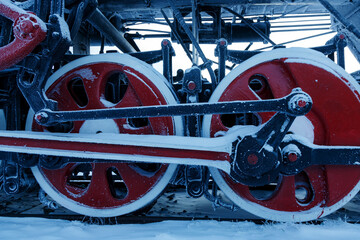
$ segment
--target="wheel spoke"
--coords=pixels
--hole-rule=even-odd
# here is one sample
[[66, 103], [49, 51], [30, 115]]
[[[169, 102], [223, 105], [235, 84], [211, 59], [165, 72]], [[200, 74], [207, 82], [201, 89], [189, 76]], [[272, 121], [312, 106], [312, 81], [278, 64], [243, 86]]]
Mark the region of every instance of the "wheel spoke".
[[80, 194], [85, 190], [68, 185], [67, 181], [72, 171], [76, 166], [76, 164], [67, 164], [66, 166], [60, 169], [52, 170], [42, 169], [43, 173], [47, 176], [47, 178], [51, 179], [51, 183], [55, 189], [56, 189], [64, 194], [68, 194], [68, 192], [71, 192], [75, 197]]
[[212, 118], [212, 122], [213, 128], [211, 130], [211, 135], [214, 136], [218, 137], [220, 135], [221, 137], [221, 135], [229, 130], [229, 128], [225, 127], [221, 120], [219, 115], [214, 115]]
[[280, 208], [284, 209], [288, 208], [293, 209], [299, 204], [296, 202], [295, 193], [295, 177], [293, 176], [284, 176], [281, 181], [279, 188], [275, 191], [274, 196], [269, 200], [269, 204], [273, 205], [276, 208], [275, 206], [283, 206]]
[[114, 199], [111, 193], [107, 176], [107, 171], [111, 166], [111, 164], [103, 163], [100, 164], [96, 163], [92, 165], [92, 176], [91, 181], [88, 188], [83, 196], [83, 198], [87, 201], [91, 201], [90, 205], [94, 205], [97, 206], [101, 205], [105, 207], [109, 205], [109, 201], [111, 203]]
[[80, 108], [76, 102], [73, 97], [70, 93], [66, 85], [66, 81], [63, 81], [58, 87], [54, 88], [50, 88], [48, 92], [47, 90], [47, 95], [49, 99], [52, 99], [57, 101], [58, 102], [58, 106], [60, 106], [59, 110], [63, 110], [70, 109], [79, 110]]
[[140, 197], [146, 193], [157, 180], [159, 176], [159, 174], [152, 175], [140, 169], [137, 169], [135, 165], [126, 163], [117, 163], [119, 164], [114, 164], [114, 166], [118, 171], [126, 186], [128, 190], [128, 194], [126, 198], [131, 199], [136, 199]]
[[312, 191], [313, 191], [315, 196], [313, 198], [312, 205], [316, 205], [325, 206], [328, 204], [328, 197], [329, 193], [327, 185], [326, 172], [324, 167], [322, 166], [313, 166], [304, 170], [304, 171], [307, 175], [311, 184]]
[[[152, 84], [150, 80], [149, 80], [141, 74], [130, 68], [124, 66], [124, 71], [127, 76], [129, 83], [134, 91], [140, 102], [142, 106], [163, 105], [166, 101], [163, 96], [160, 95], [153, 91], [151, 87]], [[153, 117], [148, 119], [153, 131], [155, 134], [164, 135], [169, 135], [169, 132], [173, 132], [173, 128], [167, 129], [172, 125], [172, 121], [171, 117], [163, 117], [159, 118]], [[150, 89], [149, 87], [150, 84]]]
[[79, 72], [82, 78], [85, 90], [87, 94], [88, 98], [90, 98], [89, 105], [88, 103], [87, 109], [103, 108], [103, 103], [102, 105], [100, 99], [104, 90], [103, 91], [104, 86], [103, 86], [106, 79], [110, 72], [118, 69], [120, 67], [117, 65], [111, 65], [97, 64], [89, 65], [84, 68], [79, 69]]

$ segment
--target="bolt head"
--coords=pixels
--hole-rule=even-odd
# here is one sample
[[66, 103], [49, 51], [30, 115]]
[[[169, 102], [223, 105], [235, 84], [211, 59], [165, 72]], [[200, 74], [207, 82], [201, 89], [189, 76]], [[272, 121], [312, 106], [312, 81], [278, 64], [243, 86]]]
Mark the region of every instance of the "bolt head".
[[48, 115], [46, 112], [40, 112], [36, 114], [35, 115], [35, 120], [39, 123], [45, 123], [47, 120], [49, 116]]
[[29, 20], [26, 20], [20, 23], [20, 29], [23, 33], [28, 34], [34, 31], [35, 27], [34, 29], [33, 23]]
[[165, 40], [162, 41], [162, 44], [163, 46], [167, 46], [169, 43], [169, 41], [165, 39]]
[[193, 81], [189, 81], [187, 85], [187, 88], [191, 91], [192, 91], [196, 89], [196, 83]]
[[250, 165], [256, 165], [258, 162], [258, 158], [256, 154], [250, 154], [249, 156], [248, 154], [247, 160]]
[[297, 103], [298, 107], [302, 108], [306, 106], [307, 104], [308, 103], [304, 100], [301, 99], [297, 101]]
[[298, 157], [296, 153], [294, 152], [289, 152], [287, 157], [290, 162], [294, 162], [297, 161]]

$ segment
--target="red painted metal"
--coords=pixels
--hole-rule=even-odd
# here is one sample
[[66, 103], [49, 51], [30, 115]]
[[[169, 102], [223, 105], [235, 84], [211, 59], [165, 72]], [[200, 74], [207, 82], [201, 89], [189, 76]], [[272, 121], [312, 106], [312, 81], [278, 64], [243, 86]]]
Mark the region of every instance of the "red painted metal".
[[307, 104], [307, 102], [303, 100], [299, 100], [297, 103], [297, 105], [301, 108], [305, 107]]
[[[135, 164], [127, 163], [95, 163], [90, 165], [92, 166], [92, 176], [91, 181], [86, 188], [78, 188], [68, 184], [67, 180], [78, 164], [68, 164], [64, 168], [56, 170], [41, 169], [44, 176], [58, 192], [68, 198], [88, 207], [99, 209], [120, 207], [133, 202], [139, 199], [152, 189], [162, 177], [169, 166], [163, 163], [156, 172], [150, 174], [140, 170]], [[116, 108], [146, 105], [162, 105], [167, 104], [162, 94], [148, 78], [130, 67], [112, 63], [95, 63], [78, 67], [65, 74], [52, 84], [47, 91], [47, 97], [58, 101], [59, 110], [68, 110], [91, 109], [106, 108], [101, 98], [104, 98], [106, 84], [108, 77], [114, 73], [123, 73], [127, 76], [129, 83], [125, 94], [122, 100], [112, 106]], [[150, 124], [139, 128], [129, 127], [128, 119], [118, 119], [114, 120], [118, 128], [120, 133], [135, 134], [145, 134], [174, 135], [174, 130], [173, 121], [171, 117], [155, 118], [149, 119]], [[108, 179], [107, 172], [110, 168], [116, 169], [121, 176], [127, 189], [127, 193], [125, 197], [121, 199], [114, 197], [111, 193], [112, 186]], [[82, 80], [88, 99], [87, 105], [83, 107], [79, 106], [74, 99], [68, 88], [70, 81], [78, 77]], [[85, 122], [83, 121], [76, 121], [71, 132], [77, 133]], [[37, 125], [34, 121], [33, 126], [33, 130], [38, 131], [45, 131], [44, 127]], [[134, 149], [127, 149], [124, 146], [123, 151], [131, 151]], [[106, 151], [100, 149], [105, 146], [97, 146], [99, 151]], [[84, 72], [91, 73], [93, 74], [84, 74]]]
[[187, 86], [190, 91], [191, 89], [191, 91], [195, 89], [196, 87], [196, 83], [193, 81], [189, 81]]
[[[313, 98], [313, 108], [306, 116], [314, 126], [315, 144], [326, 145], [360, 146], [360, 128], [356, 127], [360, 121], [360, 94], [349, 87], [348, 82], [345, 78], [339, 78], [328, 71], [319, 67], [309, 64], [294, 62], [285, 63], [285, 59], [279, 59], [268, 62], [261, 63], [243, 72], [223, 91], [219, 101], [246, 100], [254, 100], [263, 96], [258, 96], [248, 87], [248, 79], [255, 74], [260, 74], [266, 77], [270, 87], [266, 96], [270, 95], [277, 99], [290, 93], [293, 88], [300, 87]], [[347, 196], [360, 180], [360, 168], [356, 166], [312, 166], [305, 169], [300, 175], [308, 177], [284, 176], [280, 179], [274, 192], [266, 199], [260, 199], [253, 195], [250, 187], [234, 182], [227, 174], [222, 173], [227, 185], [237, 194], [247, 200], [273, 210], [295, 212], [305, 211], [317, 207], [329, 207], [340, 201]], [[308, 195], [312, 196], [306, 204], [300, 199], [296, 198], [295, 191], [298, 185], [303, 184], [305, 178], [307, 182], [309, 191]], [[210, 133], [213, 138], [217, 132], [229, 130], [222, 123], [219, 115], [214, 115], [212, 119]], [[273, 113], [259, 113], [262, 122], [266, 122]]]
[[257, 155], [253, 154], [250, 154], [247, 159], [248, 163], [252, 165], [256, 165], [258, 163], [258, 159]]
[[[61, 150], [81, 153], [85, 151], [88, 153], [120, 154], [146, 156], [176, 158], [188, 158], [205, 160], [224, 161], [230, 162], [230, 158], [229, 154], [224, 152], [206, 151], [198, 150], [180, 149], [157, 147], [147, 147], [143, 146], [141, 147], [130, 145], [111, 144], [86, 142], [84, 138], [84, 142], [72, 141], [64, 141], [48, 139], [39, 139], [15, 137], [6, 137], [0, 136], [0, 146], [26, 146], [27, 149], [33, 148], [51, 150]], [[251, 158], [251, 164], [257, 164], [257, 156], [253, 154], [248, 157]]]
[[293, 162], [297, 161], [298, 157], [296, 153], [289, 153], [287, 157], [289, 158], [287, 159], [291, 162]]
[[7, 45], [0, 48], [0, 70], [2, 70], [12, 66], [20, 61], [33, 51], [35, 47], [45, 39], [47, 30], [45, 24], [42, 20], [31, 13], [28, 13], [14, 5], [10, 1], [6, 2], [1, 1], [0, 6], [0, 15], [1, 15], [13, 21], [14, 22], [13, 26], [14, 40]]

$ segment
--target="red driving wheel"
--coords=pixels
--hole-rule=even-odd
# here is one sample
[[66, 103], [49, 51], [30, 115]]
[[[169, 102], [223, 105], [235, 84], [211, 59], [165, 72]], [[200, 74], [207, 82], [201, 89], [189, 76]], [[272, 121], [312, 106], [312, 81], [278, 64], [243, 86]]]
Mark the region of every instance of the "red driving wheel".
[[[360, 128], [357, 126], [360, 120], [359, 87], [355, 80], [341, 68], [321, 54], [312, 50], [295, 48], [296, 49], [279, 49], [257, 55], [241, 64], [224, 78], [212, 95], [210, 102], [241, 100], [251, 100], [275, 98], [280, 98], [290, 93], [292, 89], [299, 87], [313, 98], [313, 109], [305, 116], [296, 119], [289, 132], [303, 136], [313, 143], [321, 145], [337, 145], [360, 146]], [[311, 166], [295, 176], [281, 176], [278, 181], [261, 188], [249, 187], [236, 182], [223, 172], [216, 169], [210, 169], [214, 179], [224, 193], [235, 203], [251, 213], [267, 219], [282, 221], [305, 221], [320, 218], [340, 208], [354, 196], [359, 190], [360, 170], [359, 166]], [[267, 121], [274, 113], [263, 113], [259, 114], [217, 115], [204, 117], [203, 136], [215, 137], [235, 125], [258, 125]], [[243, 122], [233, 120], [241, 118]]]
[[[135, 163], [110, 163], [82, 163], [68, 164], [61, 169], [51, 170], [39, 167], [32, 168], [34, 175], [42, 188], [56, 201], [70, 210], [86, 215], [104, 217], [122, 215], [142, 208], [153, 202], [165, 188], [176, 170], [176, 165]], [[116, 108], [139, 106], [175, 104], [177, 101], [166, 83], [166, 80], [151, 67], [141, 61], [127, 55], [115, 54], [90, 56], [74, 61], [63, 67], [50, 78], [45, 89], [48, 98], [58, 101], [58, 110], [76, 110]], [[182, 120], [171, 117], [153, 118], [114, 119], [78, 121], [49, 127], [42, 127], [33, 122], [33, 113], [29, 113], [28, 128], [34, 131], [41, 131], [100, 134], [105, 133], [146, 134], [167, 135], [182, 134]]]

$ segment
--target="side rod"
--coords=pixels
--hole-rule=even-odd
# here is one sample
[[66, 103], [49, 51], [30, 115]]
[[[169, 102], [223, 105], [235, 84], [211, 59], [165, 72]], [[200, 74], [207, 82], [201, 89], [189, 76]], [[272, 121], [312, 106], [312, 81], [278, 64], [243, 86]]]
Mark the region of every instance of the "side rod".
[[[294, 89], [288, 96], [278, 99], [255, 101], [238, 101], [228, 102], [206, 103], [167, 105], [146, 106], [126, 108], [115, 108], [91, 110], [73, 111], [52, 111], [48, 109], [44, 109], [35, 114], [35, 120], [42, 125], [50, 125], [59, 122], [98, 119], [108, 119], [131, 118], [158, 117], [171, 116], [188, 115], [188, 116], [208, 114], [231, 114], [245, 112], [281, 112], [293, 116], [298, 116], [306, 114], [310, 110], [312, 103], [311, 97], [299, 89]], [[304, 106], [298, 107], [299, 102], [305, 104]]]
[[[118, 134], [103, 133], [97, 134], [59, 133], [53, 133], [18, 131], [0, 131], [0, 151], [4, 152], [25, 153], [23, 154], [66, 157], [68, 158], [62, 164], [70, 162], [89, 162], [100, 161], [100, 162], [115, 161], [179, 164], [192, 165], [200, 165], [218, 168], [230, 174], [230, 153], [232, 149], [232, 142], [236, 140], [239, 133], [233, 134], [229, 134], [223, 137], [215, 138], [201, 138], [178, 136], [144, 135]], [[24, 164], [29, 167], [34, 166], [38, 163], [34, 161], [33, 165]]]

